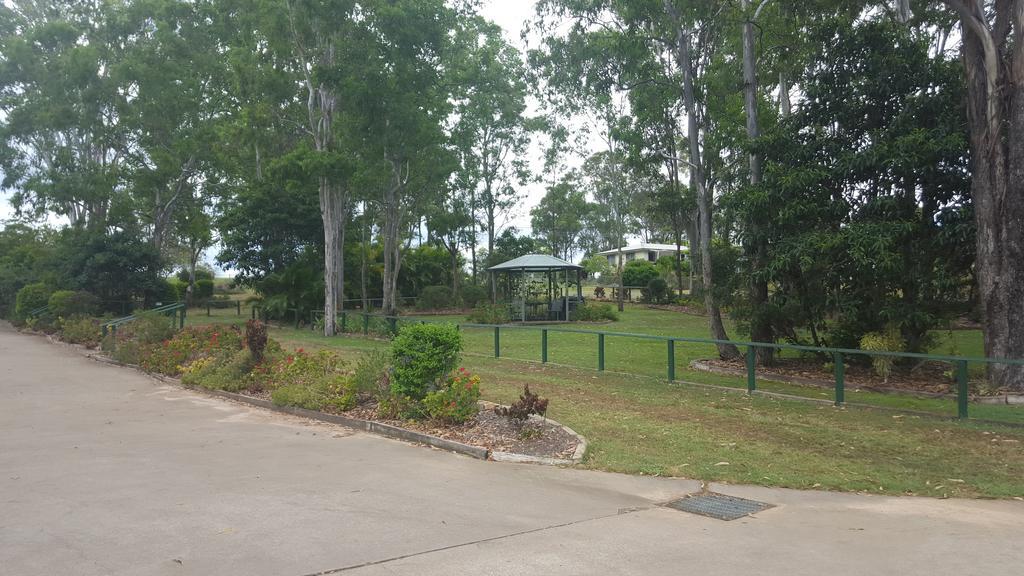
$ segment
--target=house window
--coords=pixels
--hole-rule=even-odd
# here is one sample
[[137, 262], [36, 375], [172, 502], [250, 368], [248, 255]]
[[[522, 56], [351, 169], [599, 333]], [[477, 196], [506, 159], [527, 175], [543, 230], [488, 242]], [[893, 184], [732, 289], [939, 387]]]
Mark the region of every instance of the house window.
[[649, 262], [656, 262], [657, 260], [657, 253], [654, 251], [648, 251], [647, 258]]

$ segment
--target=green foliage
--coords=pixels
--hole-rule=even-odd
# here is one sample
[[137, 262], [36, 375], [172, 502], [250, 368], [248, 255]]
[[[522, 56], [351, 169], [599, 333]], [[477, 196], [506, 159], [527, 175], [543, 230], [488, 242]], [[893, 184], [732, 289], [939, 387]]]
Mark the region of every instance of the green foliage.
[[646, 260], [633, 260], [626, 263], [623, 268], [623, 285], [629, 287], [647, 287], [650, 281], [659, 277], [659, 273], [654, 264]]
[[397, 396], [410, 398], [414, 400], [422, 400], [427, 393], [436, 389], [441, 379], [445, 377], [458, 360], [463, 345], [462, 336], [458, 329], [453, 324], [412, 324], [402, 327], [392, 342], [391, 349], [392, 370], [390, 383], [392, 393]]
[[55, 264], [61, 285], [71, 289], [91, 292], [105, 302], [126, 301], [142, 298], [148, 305], [164, 298], [167, 284], [161, 273], [163, 268], [163, 258], [151, 243], [127, 232], [106, 233], [87, 230], [67, 229], [60, 234], [56, 248], [59, 259]]
[[202, 358], [192, 362], [182, 374], [182, 383], [188, 386], [196, 386], [210, 389], [237, 392], [249, 388], [249, 381], [247, 377], [257, 363], [247, 349], [239, 349], [232, 351], [225, 351], [219, 355]]
[[477, 304], [468, 317], [470, 322], [482, 324], [504, 324], [510, 322], [510, 311], [508, 305], [499, 303], [495, 304], [485, 301]]
[[16, 299], [15, 316], [21, 319], [27, 319], [30, 311], [43, 307], [48, 305], [50, 297], [53, 292], [51, 288], [45, 283], [37, 282], [38, 283], [29, 284], [20, 289], [17, 293]]
[[[878, 351], [901, 352], [905, 350], [905, 342], [898, 330], [891, 328], [883, 332], [873, 332], [865, 334], [860, 340], [860, 349], [868, 351]], [[887, 382], [897, 357], [888, 356], [871, 356], [872, 365], [876, 373], [883, 378], [883, 381]]]
[[474, 418], [479, 410], [480, 389], [479, 384], [480, 380], [479, 376], [468, 373], [463, 367], [459, 371], [449, 377], [443, 387], [426, 395], [423, 401], [424, 409], [428, 417], [441, 423], [457, 425], [462, 424]]
[[663, 303], [669, 300], [671, 295], [666, 280], [660, 277], [650, 279], [645, 290], [645, 295], [648, 301], [654, 303]]
[[300, 259], [290, 264], [278, 272], [271, 273], [255, 284], [256, 291], [263, 297], [262, 305], [267, 318], [278, 319], [290, 317], [293, 312], [288, 311], [296, 309], [305, 311], [322, 309], [324, 296], [324, 278], [321, 257], [308, 249]]
[[531, 209], [531, 227], [534, 233], [553, 255], [569, 260], [579, 247], [579, 242], [589, 208], [584, 191], [575, 184], [579, 176], [573, 173], [566, 176], [557, 184], [548, 188], [546, 194], [537, 205]]
[[591, 277], [601, 277], [605, 281], [615, 273], [606, 256], [594, 255], [584, 259], [580, 263]]
[[454, 304], [451, 289], [447, 286], [428, 286], [420, 292], [416, 307], [421, 310], [439, 310], [448, 308], [452, 308]]
[[271, 392], [272, 401], [277, 405], [301, 407], [312, 410], [330, 409], [336, 411], [343, 411], [354, 407], [357, 399], [355, 387], [349, 374], [344, 370], [345, 364], [337, 355], [328, 351], [320, 351], [314, 354], [298, 351], [294, 354], [286, 357], [272, 368], [275, 380], [280, 383]]
[[471, 284], [467, 284], [460, 287], [462, 305], [466, 308], [474, 309], [479, 303], [486, 301], [489, 297], [487, 291], [484, 287]]
[[201, 279], [196, 281], [194, 298], [198, 300], [204, 300], [212, 297], [214, 293], [214, 281], [211, 279]]
[[45, 264], [49, 259], [52, 248], [52, 235], [47, 229], [34, 229], [22, 224], [8, 223], [0, 227], [0, 317], [15, 317], [16, 298], [17, 292], [25, 285], [44, 280], [46, 275]]
[[[449, 253], [445, 250], [431, 245], [426, 244], [406, 251], [403, 256], [398, 285], [399, 293], [407, 295], [419, 295], [421, 299], [425, 292], [433, 288], [450, 286], [453, 271], [451, 259]], [[439, 307], [451, 307], [449, 303]]]
[[90, 348], [95, 348], [100, 344], [101, 338], [101, 334], [100, 319], [94, 317], [83, 315], [73, 315], [65, 317], [61, 323], [61, 328], [60, 337], [63, 341], [75, 344], [80, 344]]
[[610, 304], [604, 303], [585, 302], [579, 305], [571, 314], [571, 319], [575, 321], [593, 322], [610, 321], [616, 321], [620, 319], [618, 313]]
[[391, 357], [388, 352], [381, 350], [372, 350], [362, 355], [356, 365], [352, 377], [352, 384], [356, 392], [361, 395], [378, 397], [378, 399], [390, 395], [390, 386], [389, 373]]
[[67, 318], [74, 315], [94, 316], [100, 312], [101, 304], [96, 296], [88, 292], [80, 291], [59, 290], [52, 293], [48, 301], [49, 311], [53, 316], [60, 318]]
[[200, 360], [211, 359], [232, 355], [242, 348], [242, 337], [238, 327], [214, 325], [212, 326], [188, 327], [178, 332], [171, 337], [159, 343], [144, 347], [138, 363], [147, 371], [174, 376], [179, 374], [192, 363]]

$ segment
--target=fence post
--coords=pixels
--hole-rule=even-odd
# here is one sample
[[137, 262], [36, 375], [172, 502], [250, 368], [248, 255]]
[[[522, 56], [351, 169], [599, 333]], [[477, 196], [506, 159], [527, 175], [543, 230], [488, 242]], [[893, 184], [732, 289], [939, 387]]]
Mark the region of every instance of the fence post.
[[300, 323], [300, 311], [299, 309], [295, 309], [294, 313], [295, 323], [294, 327], [297, 331], [298, 330]]
[[110, 346], [111, 352], [116, 351], [117, 341], [117, 324], [111, 326], [111, 348]]
[[236, 305], [237, 315], [240, 316], [241, 316], [241, 304], [240, 300], [236, 300]]
[[968, 362], [965, 360], [958, 360], [956, 364], [957, 394], [958, 412], [958, 418], [963, 419], [968, 419], [968, 402], [969, 398], [968, 391]]
[[605, 333], [598, 333], [598, 371], [605, 371]]
[[251, 319], [254, 320], [256, 319], [256, 307], [255, 305], [251, 307]]
[[667, 375], [670, 382], [675, 380], [675, 341], [670, 338], [667, 342], [667, 356], [668, 364]]
[[835, 406], [841, 406], [845, 401], [845, 367], [843, 354], [838, 352], [834, 354], [835, 397]]
[[186, 316], [186, 308], [183, 306], [180, 310], [179, 330], [184, 328]]
[[363, 313], [363, 333], [364, 335], [368, 335], [369, 329], [369, 314], [367, 313]]
[[542, 363], [547, 363], [548, 359], [548, 329], [542, 329], [541, 333], [541, 351]]
[[494, 357], [499, 359], [500, 355], [500, 327], [496, 325], [494, 328]]
[[206, 307], [207, 315], [209, 318], [211, 315], [211, 305], [209, 301], [206, 303]]
[[755, 368], [756, 348], [752, 345], [747, 346], [746, 353], [747, 386], [748, 393], [756, 391], [756, 372]]

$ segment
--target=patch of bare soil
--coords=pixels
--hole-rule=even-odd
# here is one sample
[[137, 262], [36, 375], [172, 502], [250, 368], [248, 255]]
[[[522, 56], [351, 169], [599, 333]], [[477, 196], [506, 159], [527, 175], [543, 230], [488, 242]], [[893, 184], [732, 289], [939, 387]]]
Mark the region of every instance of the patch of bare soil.
[[647, 306], [650, 309], [661, 310], [684, 313], [689, 315], [704, 316], [706, 315], [706, 311], [702, 306], [696, 305], [661, 304], [652, 304]]
[[370, 402], [343, 413], [347, 416], [366, 420], [370, 420], [496, 451], [548, 458], [571, 459], [579, 440], [560, 426], [547, 421], [531, 420], [520, 426], [488, 409], [481, 409], [476, 418], [462, 425], [446, 425], [430, 421], [400, 420], [382, 417], [375, 403]]
[[[950, 366], [940, 362], [922, 362], [907, 366], [895, 366], [887, 381], [877, 375], [869, 364], [849, 363], [845, 364], [845, 380], [847, 388], [855, 388], [885, 392], [910, 392], [936, 396], [954, 393], [955, 389]], [[775, 365], [765, 368], [760, 366], [757, 370], [758, 377], [770, 379], [774, 376], [786, 381], [832, 388], [834, 384], [834, 373], [819, 360], [796, 358], [776, 359]], [[704, 359], [701, 363], [732, 372], [746, 371], [743, 359], [732, 360]]]

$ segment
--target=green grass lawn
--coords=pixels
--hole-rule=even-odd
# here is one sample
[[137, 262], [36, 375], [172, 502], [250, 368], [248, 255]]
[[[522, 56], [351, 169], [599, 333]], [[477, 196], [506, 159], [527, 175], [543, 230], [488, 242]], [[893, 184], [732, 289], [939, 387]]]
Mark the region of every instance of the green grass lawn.
[[[710, 346], [677, 346], [678, 382], [669, 384], [663, 375], [667, 353], [662, 342], [607, 339], [607, 373], [596, 372], [596, 336], [550, 333], [549, 365], [540, 364], [539, 333], [510, 329], [502, 331], [502, 359], [493, 358], [493, 331], [465, 329], [464, 366], [481, 374], [484, 399], [506, 403], [516, 398], [525, 383], [551, 400], [550, 416], [576, 429], [592, 443], [584, 465], [596, 469], [776, 486], [944, 496], [1024, 497], [1024, 430], [975, 422], [960, 422], [873, 409], [846, 408], [740, 393], [744, 380], [683, 369], [689, 359], [712, 355]], [[616, 331], [704, 337], [703, 318], [643, 309], [629, 310], [621, 322], [598, 327]], [[328, 339], [307, 329], [271, 328], [271, 336], [294, 348], [329, 348], [354, 361], [366, 350], [388, 346], [384, 341], [346, 335]], [[955, 410], [953, 402], [849, 391], [848, 400], [901, 409], [923, 410], [950, 416]], [[971, 405], [972, 416], [1022, 421], [1022, 410], [1005, 407]], [[238, 322], [248, 317], [246, 309], [240, 319], [232, 309], [191, 314], [189, 323]], [[760, 388], [814, 398], [831, 399], [830, 391], [764, 382]], [[701, 382], [728, 388], [722, 390], [693, 385]]]

